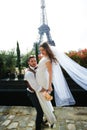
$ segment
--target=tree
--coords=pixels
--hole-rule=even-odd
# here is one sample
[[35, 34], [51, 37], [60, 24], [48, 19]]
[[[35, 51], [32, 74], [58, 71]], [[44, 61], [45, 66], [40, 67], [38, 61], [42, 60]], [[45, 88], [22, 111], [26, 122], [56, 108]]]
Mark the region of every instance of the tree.
[[3, 78], [8, 78], [9, 74], [14, 73], [15, 73], [16, 60], [16, 56], [15, 55], [14, 50], [12, 50], [7, 52], [5, 51], [1, 51], [0, 54], [0, 76], [1, 80]]
[[38, 55], [38, 43], [35, 43], [35, 52], [37, 63], [39, 62]]
[[21, 73], [21, 62], [20, 51], [19, 44], [17, 40], [17, 50], [16, 48], [17, 54], [17, 65], [19, 72], [20, 75]]

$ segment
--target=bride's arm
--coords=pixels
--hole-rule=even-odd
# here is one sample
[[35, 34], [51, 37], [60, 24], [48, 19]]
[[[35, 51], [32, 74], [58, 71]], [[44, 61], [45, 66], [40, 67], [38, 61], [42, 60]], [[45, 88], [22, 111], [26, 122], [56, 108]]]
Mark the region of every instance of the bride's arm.
[[49, 86], [48, 91], [52, 91], [52, 87], [51, 82], [52, 84], [52, 64], [49, 60], [47, 63], [46, 61], [46, 65], [49, 75]]

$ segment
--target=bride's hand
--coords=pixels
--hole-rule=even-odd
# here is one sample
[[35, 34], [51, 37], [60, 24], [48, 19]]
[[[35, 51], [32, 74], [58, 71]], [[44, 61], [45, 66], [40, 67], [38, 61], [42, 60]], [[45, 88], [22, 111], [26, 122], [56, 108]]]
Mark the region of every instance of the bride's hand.
[[48, 92], [52, 92], [53, 90], [51, 85], [48, 89]]

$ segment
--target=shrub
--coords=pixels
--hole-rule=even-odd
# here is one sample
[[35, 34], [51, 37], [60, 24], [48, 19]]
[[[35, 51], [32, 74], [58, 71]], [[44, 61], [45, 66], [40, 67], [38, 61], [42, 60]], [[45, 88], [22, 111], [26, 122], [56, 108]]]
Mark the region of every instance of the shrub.
[[84, 50], [75, 51], [71, 51], [68, 53], [66, 53], [69, 57], [78, 63], [82, 66], [87, 68], [87, 49], [82, 49]]

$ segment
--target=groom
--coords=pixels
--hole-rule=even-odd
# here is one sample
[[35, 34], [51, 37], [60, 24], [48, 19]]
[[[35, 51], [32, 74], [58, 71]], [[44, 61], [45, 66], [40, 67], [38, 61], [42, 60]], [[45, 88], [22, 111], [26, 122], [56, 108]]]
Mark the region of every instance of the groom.
[[41, 107], [38, 99], [36, 95], [35, 91], [44, 91], [40, 86], [39, 87], [35, 77], [35, 70], [37, 66], [37, 64], [36, 59], [33, 55], [29, 57], [28, 60], [28, 65], [29, 67], [25, 73], [25, 79], [27, 82], [27, 86], [28, 86], [27, 90], [27, 94], [32, 103], [35, 108], [37, 113], [36, 117], [35, 126], [36, 124], [36, 129], [34, 130], [41, 130], [41, 125], [44, 125], [43, 128], [44, 126], [47, 127], [47, 125], [43, 120], [43, 111]]

